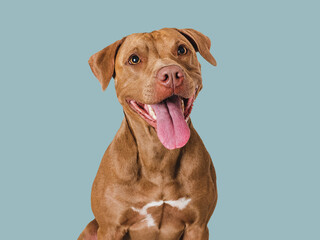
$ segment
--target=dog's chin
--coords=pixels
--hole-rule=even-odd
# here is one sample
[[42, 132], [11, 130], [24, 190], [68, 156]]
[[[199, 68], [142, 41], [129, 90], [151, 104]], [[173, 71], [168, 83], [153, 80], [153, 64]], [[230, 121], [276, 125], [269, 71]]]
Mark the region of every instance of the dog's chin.
[[185, 98], [181, 96], [176, 95], [172, 95], [155, 104], [150, 104], [142, 103], [132, 99], [127, 99], [128, 105], [143, 119], [150, 125], [156, 129], [159, 139], [164, 146], [169, 149], [174, 149], [183, 147], [188, 141], [190, 136], [190, 131], [187, 123], [190, 117], [191, 112], [198, 88], [197, 87], [194, 93], [190, 98]]

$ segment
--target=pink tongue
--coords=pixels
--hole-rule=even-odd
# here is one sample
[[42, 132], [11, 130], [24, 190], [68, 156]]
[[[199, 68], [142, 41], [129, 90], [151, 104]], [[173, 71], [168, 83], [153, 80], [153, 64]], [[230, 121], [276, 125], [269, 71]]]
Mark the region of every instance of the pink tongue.
[[181, 101], [178, 96], [173, 96], [168, 99], [158, 104], [152, 105], [152, 107], [156, 113], [157, 121], [157, 134], [159, 139], [164, 146], [169, 149], [174, 149], [183, 147], [188, 141], [190, 136], [190, 130], [184, 118], [181, 106]]

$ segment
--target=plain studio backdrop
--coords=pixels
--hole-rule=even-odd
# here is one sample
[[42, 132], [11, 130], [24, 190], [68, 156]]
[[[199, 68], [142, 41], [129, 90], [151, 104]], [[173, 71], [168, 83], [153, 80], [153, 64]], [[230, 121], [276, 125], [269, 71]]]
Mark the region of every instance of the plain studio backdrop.
[[194, 125], [212, 157], [217, 172], [218, 190], [218, 205], [209, 223], [210, 240], [225, 240], [236, 239], [257, 240], [272, 239], [283, 240], [320, 239], [319, 229], [320, 175], [319, 106], [320, 100], [319, 1], [260, 1], [256, 0], [192, 1], [40, 1], [1, 1], [0, 6], [1, 43], [0, 48], [0, 115], [0, 178], [1, 190], [0, 219], [1, 239], [37, 239], [41, 240], [76, 239], [87, 223], [93, 219], [90, 204], [91, 186], [103, 154], [118, 129], [123, 118], [122, 109], [116, 98], [113, 80], [106, 91], [102, 92], [99, 82], [92, 74], [87, 62], [91, 55], [124, 36], [137, 32], [149, 32], [163, 27], [194, 28], [212, 39], [212, 52], [218, 63], [218, 67], [213, 67], [198, 55], [201, 62], [204, 88], [196, 101], [191, 117]]

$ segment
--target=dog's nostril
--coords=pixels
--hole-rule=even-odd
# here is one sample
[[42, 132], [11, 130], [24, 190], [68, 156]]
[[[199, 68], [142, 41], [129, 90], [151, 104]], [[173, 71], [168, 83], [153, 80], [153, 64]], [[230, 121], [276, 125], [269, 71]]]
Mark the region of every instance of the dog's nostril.
[[165, 81], [169, 78], [168, 74], [165, 74], [164, 77], [164, 81]]
[[178, 79], [183, 77], [183, 73], [181, 72], [176, 72], [176, 78]]

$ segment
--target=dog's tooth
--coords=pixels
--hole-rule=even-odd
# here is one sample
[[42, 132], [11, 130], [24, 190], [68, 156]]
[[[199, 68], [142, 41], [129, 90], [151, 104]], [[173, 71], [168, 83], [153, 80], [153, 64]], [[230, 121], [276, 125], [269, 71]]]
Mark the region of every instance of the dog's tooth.
[[185, 101], [181, 100], [181, 105], [183, 112], [184, 110], [184, 102]]
[[148, 106], [149, 114], [152, 118], [156, 120], [157, 119], [155, 114], [151, 106], [150, 105], [146, 105]]
[[151, 113], [152, 109], [150, 105], [147, 105], [149, 114]]
[[146, 105], [148, 113], [150, 113], [151, 109], [151, 106], [147, 104]]

